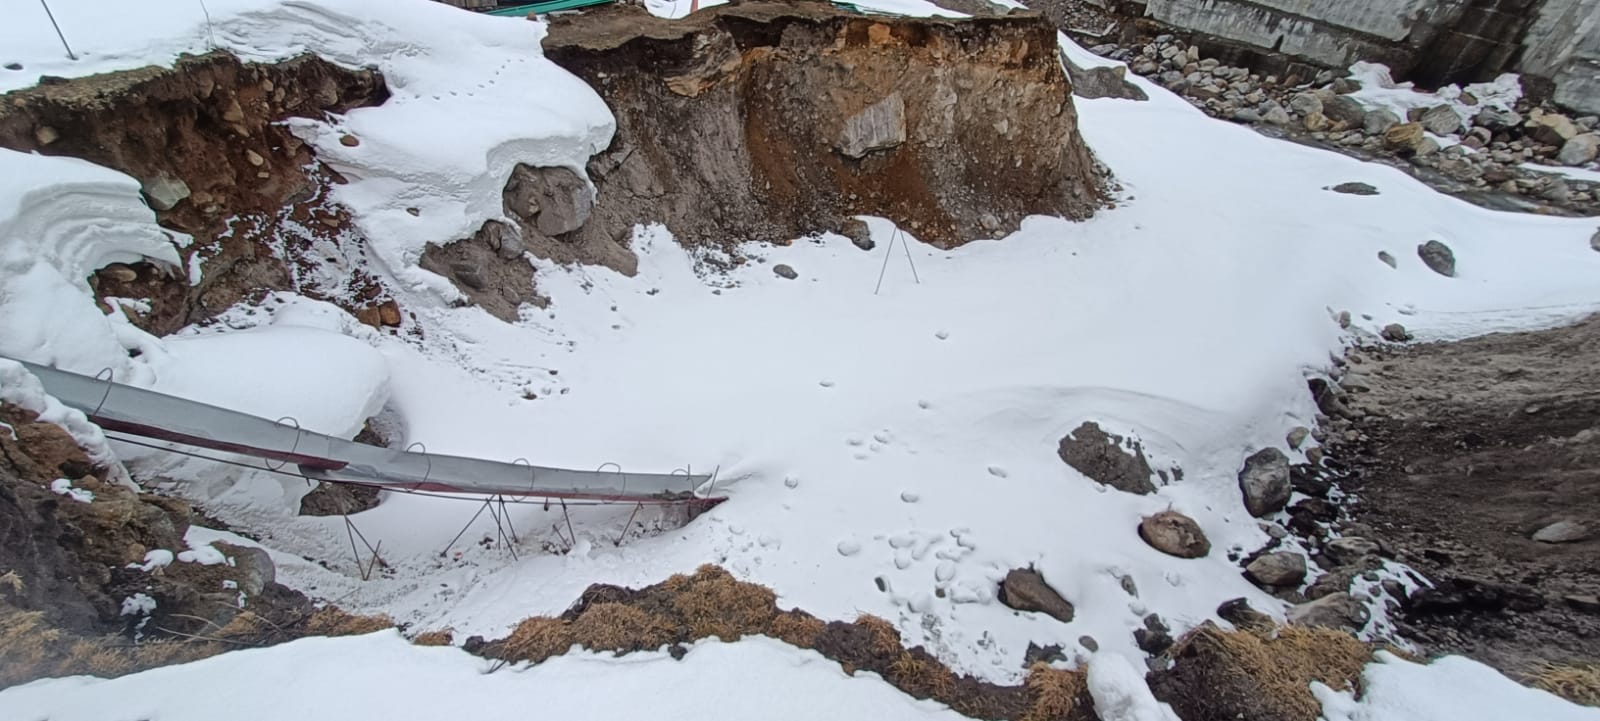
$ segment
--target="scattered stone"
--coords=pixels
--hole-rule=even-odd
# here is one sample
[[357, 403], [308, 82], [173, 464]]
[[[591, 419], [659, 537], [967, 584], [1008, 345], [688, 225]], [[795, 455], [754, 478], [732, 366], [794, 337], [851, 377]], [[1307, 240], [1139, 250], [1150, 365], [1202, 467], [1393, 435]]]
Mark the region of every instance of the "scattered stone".
[[1274, 104], [1262, 115], [1263, 120], [1268, 123], [1275, 125], [1287, 125], [1292, 122], [1292, 116], [1281, 106]]
[[1397, 343], [1404, 342], [1411, 340], [1412, 336], [1402, 324], [1396, 323], [1390, 323], [1381, 329], [1380, 335], [1384, 340]]
[[1381, 135], [1396, 125], [1400, 124], [1401, 120], [1395, 113], [1386, 109], [1376, 109], [1367, 112], [1363, 119], [1362, 127], [1364, 132], [1370, 135]]
[[1540, 529], [1532, 535], [1532, 539], [1539, 542], [1552, 544], [1577, 542], [1589, 539], [1594, 535], [1589, 527], [1579, 522], [1568, 520], [1563, 520], [1546, 526]]
[[1248, 512], [1255, 517], [1262, 517], [1281, 510], [1287, 505], [1291, 492], [1290, 471], [1287, 457], [1275, 448], [1264, 448], [1248, 457], [1238, 475], [1238, 480]]
[[1600, 230], [1598, 230], [1591, 236], [1590, 243], [1591, 249], [1597, 252], [1600, 252]]
[[1568, 166], [1579, 166], [1594, 160], [1600, 153], [1600, 135], [1590, 133], [1575, 136], [1567, 141], [1562, 145], [1556, 159], [1561, 163]]
[[95, 272], [102, 278], [121, 283], [130, 283], [138, 280], [138, 273], [134, 268], [122, 263], [112, 263]]
[[872, 152], [896, 147], [905, 142], [907, 135], [907, 128], [904, 99], [896, 92], [869, 106], [847, 120], [836, 145], [840, 152], [848, 157], [860, 159]]
[[1418, 246], [1417, 253], [1426, 265], [1435, 272], [1447, 277], [1455, 277], [1455, 260], [1452, 250], [1442, 242], [1437, 240], [1430, 240]]
[[1045, 580], [1041, 574], [1031, 569], [1011, 569], [1000, 585], [999, 599], [1007, 606], [1017, 610], [1033, 612], [1043, 612], [1065, 623], [1071, 623], [1075, 612], [1073, 605], [1061, 597]]
[[1461, 131], [1462, 126], [1460, 117], [1450, 105], [1439, 105], [1427, 109], [1422, 113], [1418, 121], [1426, 130], [1437, 135], [1453, 135]]
[[1592, 595], [1566, 595], [1563, 599], [1569, 607], [1581, 612], [1593, 614], [1600, 614], [1600, 597]]
[[1323, 548], [1323, 556], [1336, 566], [1345, 566], [1355, 564], [1367, 556], [1377, 554], [1381, 548], [1376, 542], [1362, 537], [1348, 536], [1329, 541]]
[[348, 134], [342, 134], [339, 139], [340, 144], [347, 147], [356, 147], [360, 145], [359, 139], [355, 136]]
[[258, 153], [250, 149], [246, 149], [245, 154], [247, 161], [253, 166], [259, 167], [265, 163], [265, 159]]
[[1347, 182], [1330, 187], [1332, 191], [1345, 194], [1368, 196], [1378, 195], [1379, 191], [1375, 187], [1365, 183], [1357, 182]]
[[1313, 114], [1320, 114], [1324, 111], [1321, 99], [1313, 93], [1306, 92], [1297, 94], [1289, 98], [1288, 105], [1290, 110], [1299, 115], [1306, 116]]
[[1523, 118], [1520, 114], [1513, 110], [1495, 107], [1484, 107], [1474, 118], [1474, 122], [1478, 125], [1491, 130], [1503, 130], [1512, 128], [1522, 124]]
[[1327, 131], [1331, 126], [1331, 122], [1322, 112], [1314, 112], [1305, 115], [1302, 122], [1303, 126], [1306, 130], [1314, 133]]
[[1173, 645], [1174, 641], [1170, 634], [1170, 630], [1158, 614], [1153, 613], [1143, 618], [1143, 627], [1134, 630], [1136, 645], [1142, 650], [1152, 655], [1158, 655], [1163, 653]]
[[379, 503], [379, 490], [372, 487], [321, 482], [315, 488], [301, 498], [299, 516], [337, 516], [353, 514], [375, 508]]
[[1286, 436], [1286, 440], [1289, 447], [1294, 450], [1298, 450], [1310, 434], [1310, 430], [1302, 426], [1298, 426], [1291, 429]]
[[1099, 648], [1098, 642], [1091, 636], [1085, 635], [1079, 637], [1078, 642], [1082, 647], [1091, 653], [1097, 652]]
[[1427, 140], [1423, 126], [1419, 123], [1409, 122], [1393, 126], [1383, 133], [1383, 142], [1385, 147], [1398, 152], [1410, 151], [1414, 152], [1423, 140]]
[[1261, 556], [1245, 567], [1245, 575], [1249, 580], [1261, 586], [1278, 587], [1289, 587], [1298, 586], [1304, 579], [1307, 573], [1307, 566], [1304, 556], [1290, 551], [1278, 551]]
[[1383, 262], [1393, 268], [1397, 268], [1397, 261], [1391, 254], [1386, 251], [1379, 251], [1378, 258]]
[[39, 145], [46, 146], [51, 144], [58, 140], [60, 136], [58, 131], [54, 128], [50, 126], [40, 126], [34, 130], [35, 138]]
[[183, 200], [190, 196], [191, 191], [184, 181], [163, 174], [142, 183], [142, 189], [147, 201], [152, 208], [159, 211], [170, 210]]
[[1074, 95], [1087, 99], [1110, 98], [1144, 101], [1149, 98], [1142, 89], [1126, 80], [1127, 66], [1121, 65], [1083, 68], [1076, 65], [1062, 52], [1063, 63], [1067, 70]]
[[1144, 494], [1153, 493], [1156, 489], [1150, 478], [1151, 469], [1139, 443], [1131, 442], [1131, 453], [1125, 448], [1123, 437], [1104, 432], [1095, 422], [1085, 422], [1068, 435], [1060, 440], [1058, 454], [1064, 462], [1092, 480], [1129, 493]]
[[1246, 598], [1237, 598], [1225, 602], [1217, 608], [1217, 616], [1231, 624], [1236, 628], [1241, 630], [1255, 628], [1272, 628], [1275, 624], [1274, 619], [1270, 616], [1252, 608]]
[[841, 230], [841, 234], [850, 239], [855, 246], [865, 251], [870, 251], [875, 247], [875, 243], [872, 239], [869, 226], [861, 219], [852, 217], [845, 221]]
[[1527, 120], [1524, 129], [1526, 136], [1542, 144], [1558, 147], [1562, 147], [1566, 142], [1579, 134], [1578, 129], [1569, 118], [1564, 115], [1553, 113], [1536, 114]]
[[1340, 95], [1345, 95], [1359, 91], [1362, 87], [1360, 83], [1352, 78], [1336, 78], [1331, 85], [1332, 91]]
[[1248, 108], [1243, 108], [1236, 110], [1233, 114], [1234, 121], [1249, 123], [1261, 123], [1264, 117], [1258, 111]]
[[1363, 127], [1365, 116], [1367, 112], [1356, 100], [1342, 95], [1337, 95], [1331, 98], [1322, 98], [1322, 113], [1331, 121], [1342, 124], [1347, 128], [1356, 128]]
[[[1024, 668], [1028, 668], [1037, 662], [1050, 663], [1069, 660], [1063, 652], [1063, 647], [1058, 644], [1049, 644], [1041, 646], [1030, 641], [1024, 655]], [[1082, 638], [1090, 638], [1086, 636]]]
[[1325, 596], [1317, 600], [1291, 607], [1288, 611], [1288, 618], [1291, 623], [1300, 625], [1359, 631], [1370, 621], [1370, 611], [1346, 592], [1337, 592]]
[[1139, 535], [1143, 540], [1154, 548], [1166, 554], [1181, 558], [1198, 558], [1207, 555], [1211, 545], [1202, 530], [1194, 520], [1183, 514], [1171, 510], [1158, 513], [1143, 519], [1138, 528]]
[[778, 264], [773, 267], [773, 271], [777, 276], [788, 279], [796, 279], [798, 276], [797, 272], [790, 266], [786, 264]]

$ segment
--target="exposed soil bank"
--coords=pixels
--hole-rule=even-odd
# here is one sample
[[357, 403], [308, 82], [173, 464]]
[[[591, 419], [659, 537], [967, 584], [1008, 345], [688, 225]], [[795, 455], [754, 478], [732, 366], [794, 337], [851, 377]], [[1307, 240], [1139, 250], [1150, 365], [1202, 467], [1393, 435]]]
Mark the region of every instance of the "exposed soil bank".
[[[1352, 465], [1353, 475], [1342, 483], [1359, 497], [1351, 515], [1402, 560], [1427, 575], [1439, 588], [1414, 594], [1405, 607], [1402, 631], [1423, 643], [1429, 652], [1466, 654], [1518, 677], [1540, 662], [1591, 662], [1600, 657], [1600, 517], [1600, 319], [1599, 315], [1569, 327], [1533, 332], [1495, 334], [1460, 342], [1385, 348], [1352, 353], [1342, 385], [1354, 416], [1331, 455]], [[1580, 529], [1563, 542], [1535, 541], [1534, 535], [1560, 521], [1573, 521]]]
[[1101, 176], [1079, 134], [1068, 81], [1059, 63], [1054, 28], [1039, 15], [1025, 13], [960, 21], [861, 15], [823, 3], [758, 2], [718, 6], [677, 21], [657, 18], [625, 5], [555, 21], [545, 42], [547, 57], [593, 85], [617, 116], [618, 130], [611, 147], [590, 161], [589, 173], [599, 192], [591, 216], [574, 240], [596, 236], [615, 243], [640, 222], [664, 222], [684, 244], [787, 240], [819, 232], [843, 230], [850, 215], [885, 216], [924, 240], [945, 248], [1009, 233], [1030, 213], [1086, 218], [1102, 203]]

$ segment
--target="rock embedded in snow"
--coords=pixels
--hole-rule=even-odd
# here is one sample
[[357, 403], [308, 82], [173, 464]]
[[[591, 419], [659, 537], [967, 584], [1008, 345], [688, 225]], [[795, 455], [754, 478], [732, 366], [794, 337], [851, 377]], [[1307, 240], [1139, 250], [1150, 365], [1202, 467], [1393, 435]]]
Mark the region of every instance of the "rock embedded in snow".
[[1600, 135], [1589, 133], [1576, 136], [1568, 140], [1562, 145], [1557, 157], [1558, 161], [1565, 165], [1572, 166], [1579, 166], [1594, 160], [1600, 153]]
[[1238, 480], [1248, 512], [1255, 517], [1262, 517], [1280, 511], [1287, 505], [1291, 492], [1289, 464], [1286, 456], [1279, 449], [1269, 447], [1258, 451], [1247, 458], [1242, 469], [1238, 472]]
[[1139, 101], [1145, 101], [1149, 98], [1142, 89], [1126, 80], [1127, 67], [1123, 65], [1097, 66], [1088, 68], [1078, 67], [1063, 51], [1062, 56], [1063, 64], [1068, 73], [1074, 95], [1087, 99], [1112, 98]]
[[1304, 556], [1290, 551], [1278, 551], [1261, 556], [1246, 566], [1244, 576], [1258, 585], [1270, 587], [1290, 587], [1299, 585], [1304, 579], [1307, 573], [1307, 566]]
[[1400, 323], [1391, 323], [1384, 326], [1381, 330], [1380, 335], [1385, 340], [1393, 342], [1405, 342], [1411, 339], [1412, 337], [1408, 330]]
[[848, 218], [843, 224], [840, 233], [851, 240], [852, 244], [864, 251], [871, 251], [875, 246], [869, 226], [862, 220], [858, 218]]
[[1387, 265], [1392, 268], [1397, 268], [1397, 261], [1391, 254], [1386, 251], [1379, 251], [1378, 258]]
[[1040, 573], [1031, 569], [1014, 569], [1009, 571], [1000, 585], [999, 597], [1002, 603], [1016, 610], [1045, 613], [1065, 623], [1071, 623], [1075, 613], [1075, 608], [1047, 583]]
[[1453, 251], [1441, 241], [1435, 240], [1430, 240], [1417, 247], [1417, 253], [1426, 265], [1435, 272], [1447, 277], [1455, 277], [1456, 273]]
[[1369, 609], [1345, 592], [1332, 593], [1310, 602], [1291, 607], [1288, 611], [1288, 621], [1297, 625], [1359, 631], [1370, 621], [1371, 615]]
[[836, 549], [841, 556], [848, 557], [854, 556], [860, 552], [862, 548], [859, 542], [852, 540], [846, 540], [838, 542]]
[[1209, 554], [1210, 544], [1203, 531], [1193, 519], [1181, 513], [1169, 510], [1158, 513], [1143, 519], [1138, 528], [1139, 535], [1143, 540], [1154, 548], [1166, 554], [1180, 558], [1199, 558]]
[[786, 264], [778, 264], [773, 267], [774, 274], [780, 277], [788, 279], [796, 279], [798, 276], [797, 272], [790, 266]]
[[1461, 131], [1462, 125], [1460, 117], [1450, 105], [1437, 105], [1423, 111], [1418, 119], [1419, 123], [1428, 131], [1441, 136], [1453, 135]]
[[1310, 434], [1310, 429], [1303, 426], [1296, 426], [1289, 431], [1286, 435], [1286, 441], [1289, 447], [1294, 450], [1298, 450]]
[[1346, 182], [1331, 187], [1330, 190], [1338, 193], [1362, 196], [1369, 196], [1378, 195], [1379, 191], [1373, 186], [1367, 183], [1355, 182]]
[[1591, 249], [1597, 252], [1600, 252], [1600, 230], [1598, 230], [1590, 237], [1590, 245]]
[[526, 226], [530, 226], [544, 236], [552, 237], [578, 230], [587, 221], [594, 204], [594, 194], [585, 178], [565, 167], [534, 167], [519, 163], [515, 168], [503, 191], [505, 209]]
[[1538, 530], [1532, 535], [1532, 539], [1539, 542], [1553, 544], [1578, 542], [1591, 538], [1594, 534], [1590, 528], [1579, 522], [1568, 520], [1563, 520], [1548, 525]]
[[1125, 448], [1123, 437], [1104, 432], [1095, 422], [1086, 421], [1059, 442], [1058, 456], [1070, 466], [1092, 480], [1129, 493], [1144, 494], [1152, 493], [1157, 489], [1150, 479], [1152, 472], [1139, 442], [1131, 442], [1131, 451]]
[[872, 152], [897, 147], [907, 140], [907, 127], [904, 101], [900, 93], [894, 92], [846, 120], [836, 145], [841, 153], [851, 158], [860, 159]]

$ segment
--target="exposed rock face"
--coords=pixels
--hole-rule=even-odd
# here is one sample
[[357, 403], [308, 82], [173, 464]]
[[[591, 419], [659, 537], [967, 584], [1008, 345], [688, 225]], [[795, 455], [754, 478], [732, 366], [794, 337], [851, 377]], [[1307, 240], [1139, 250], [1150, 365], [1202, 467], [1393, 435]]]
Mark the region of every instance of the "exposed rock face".
[[670, 22], [624, 5], [555, 22], [544, 42], [547, 57], [592, 84], [616, 114], [618, 130], [611, 146], [591, 161], [588, 174], [599, 190], [590, 219], [570, 238], [575, 242], [624, 243], [636, 222], [663, 222], [684, 244], [790, 239], [821, 231], [839, 231], [854, 214], [886, 216], [923, 240], [945, 247], [1009, 232], [1029, 213], [1084, 218], [1104, 201], [1096, 168], [1077, 131], [1069, 84], [1058, 60], [1054, 28], [1039, 16], [1023, 13], [961, 21], [860, 15], [822, 4], [755, 2], [719, 6]]
[[[135, 323], [160, 336], [205, 319], [258, 291], [292, 289], [314, 297], [363, 288], [364, 278], [345, 278], [348, 287], [322, 290], [300, 283], [294, 267], [272, 251], [272, 244], [329, 239], [338, 220], [319, 200], [332, 176], [319, 169], [312, 152], [279, 121], [291, 117], [316, 117], [382, 102], [388, 96], [381, 75], [369, 70], [347, 70], [309, 55], [274, 64], [245, 64], [229, 54], [215, 53], [178, 60], [171, 69], [145, 68], [19, 90], [0, 97], [0, 147], [83, 159], [138, 177], [161, 225], [195, 236], [195, 243], [180, 251], [185, 260], [203, 251], [201, 283], [189, 285], [186, 273], [137, 263], [133, 280], [94, 276], [99, 295], [147, 299], [153, 308], [149, 314], [133, 314]], [[374, 284], [366, 298], [374, 307], [385, 301]], [[285, 231], [289, 226], [304, 230], [304, 239]]]
[[1287, 504], [1292, 490], [1288, 460], [1284, 454], [1275, 448], [1265, 448], [1248, 457], [1238, 475], [1238, 480], [1247, 510], [1252, 516], [1261, 517], [1282, 510]]
[[1199, 558], [1208, 554], [1211, 546], [1203, 531], [1193, 519], [1183, 514], [1173, 511], [1164, 511], [1142, 519], [1139, 528], [1139, 536], [1154, 548], [1166, 554], [1181, 558]]
[[[419, 264], [423, 268], [449, 279], [470, 301], [492, 315], [508, 322], [517, 321], [519, 307], [526, 302], [542, 307], [549, 302], [535, 290], [532, 264], [520, 257], [524, 246], [523, 235], [518, 228], [499, 221], [486, 222], [472, 238], [442, 246], [429, 245], [423, 252]], [[545, 245], [555, 245], [558, 241], [545, 239]]]
[[1065, 623], [1071, 623], [1075, 613], [1075, 608], [1047, 583], [1041, 574], [1031, 569], [1012, 569], [1001, 583], [999, 598], [1005, 605], [1018, 610], [1045, 613]]
[[1107, 433], [1094, 422], [1084, 422], [1069, 435], [1061, 439], [1057, 454], [1069, 465], [1092, 480], [1126, 492], [1141, 494], [1152, 493], [1157, 489], [1150, 479], [1151, 469], [1138, 442], [1132, 442], [1129, 448], [1124, 448], [1124, 438]]

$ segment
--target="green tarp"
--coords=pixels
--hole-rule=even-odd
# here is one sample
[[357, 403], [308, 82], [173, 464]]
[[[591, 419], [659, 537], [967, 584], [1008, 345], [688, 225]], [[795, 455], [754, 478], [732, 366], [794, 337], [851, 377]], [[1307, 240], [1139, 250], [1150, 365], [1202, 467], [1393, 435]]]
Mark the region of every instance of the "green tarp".
[[543, 14], [555, 11], [569, 10], [598, 5], [607, 4], [614, 0], [548, 0], [550, 1], [500, 8], [484, 13], [495, 16], [523, 17], [531, 13]]

